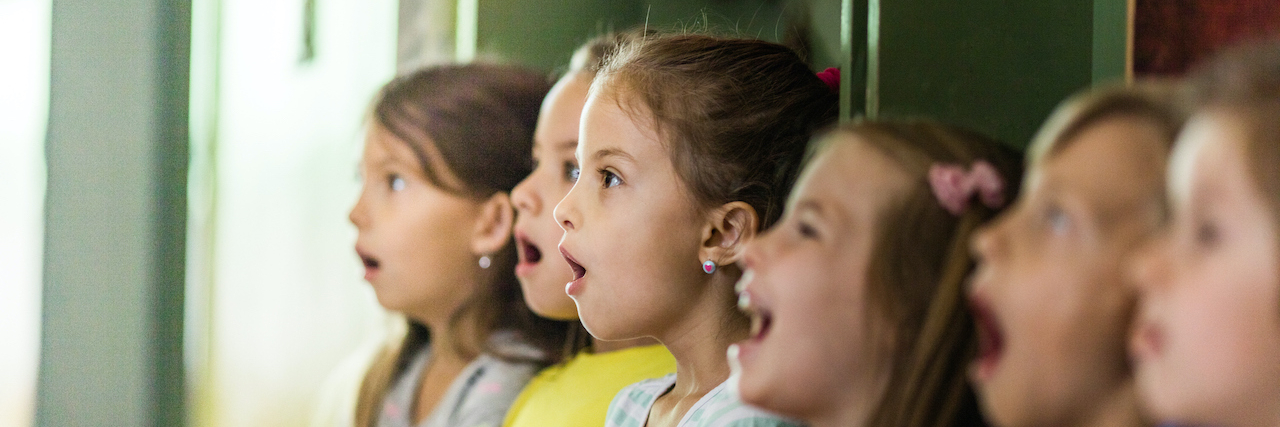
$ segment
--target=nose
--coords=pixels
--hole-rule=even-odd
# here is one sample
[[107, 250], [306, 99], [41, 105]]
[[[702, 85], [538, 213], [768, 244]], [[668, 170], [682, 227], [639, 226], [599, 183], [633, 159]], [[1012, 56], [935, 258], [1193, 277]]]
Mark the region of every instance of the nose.
[[1005, 222], [1005, 218], [998, 218], [987, 226], [976, 231], [970, 242], [970, 251], [975, 261], [980, 263], [985, 261], [989, 261], [1003, 252], [1005, 246], [1004, 237], [1003, 226]]
[[563, 230], [567, 232], [575, 229], [575, 223], [580, 224], [580, 217], [576, 205], [575, 199], [579, 191], [577, 191], [578, 186], [576, 183], [554, 209], [553, 215], [557, 222]]
[[535, 186], [533, 182], [534, 176], [532, 173], [519, 183], [512, 189], [511, 194], [513, 204], [517, 212], [521, 214], [535, 215], [540, 212], [541, 205], [541, 201], [539, 196], [535, 190]]
[[363, 228], [366, 224], [367, 219], [366, 204], [363, 190], [351, 209], [348, 216], [349, 221], [358, 228]]
[[1166, 258], [1168, 238], [1163, 235], [1152, 239], [1135, 251], [1128, 261], [1126, 268], [1127, 281], [1134, 287], [1139, 294], [1149, 292], [1158, 288], [1168, 281], [1169, 265]]

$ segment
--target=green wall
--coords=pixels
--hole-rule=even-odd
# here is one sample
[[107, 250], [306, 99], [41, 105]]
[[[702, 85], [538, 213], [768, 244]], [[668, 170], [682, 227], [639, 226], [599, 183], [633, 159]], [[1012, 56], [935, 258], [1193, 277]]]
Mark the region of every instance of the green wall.
[[707, 24], [716, 32], [780, 41], [787, 29], [806, 32], [812, 45], [810, 59], [816, 70], [839, 65], [844, 71], [849, 102], [842, 105], [847, 116], [900, 117], [930, 117], [983, 131], [1018, 147], [1023, 147], [1054, 107], [1067, 96], [1092, 84], [1122, 79], [1125, 75], [1127, 38], [1127, 0], [1017, 2], [1005, 0], [974, 0], [959, 2], [928, 0], [706, 0], [702, 1], [576, 0], [538, 4], [513, 0], [478, 0], [478, 51], [546, 70], [563, 68], [576, 45], [602, 31], [643, 25], [664, 30], [700, 30]]
[[962, 2], [945, 2], [922, 0], [882, 0], [880, 4], [878, 101], [879, 117], [927, 116], [984, 131], [1016, 146], [1024, 146], [1047, 115], [1066, 96], [1093, 82], [1093, 4], [1088, 2], [971, 0]]
[[787, 28], [810, 17], [816, 47], [811, 59], [817, 66], [834, 66], [838, 61], [839, 1], [753, 0], [735, 1], [715, 0], [693, 1], [662, 0], [658, 1], [621, 0], [568, 0], [552, 2], [536, 2], [512, 0], [479, 0], [477, 18], [477, 50], [480, 56], [494, 56], [546, 70], [556, 70], [566, 65], [573, 49], [591, 37], [612, 30], [623, 30], [648, 24], [648, 28], [671, 31], [697, 31], [709, 28], [712, 32], [781, 41]]

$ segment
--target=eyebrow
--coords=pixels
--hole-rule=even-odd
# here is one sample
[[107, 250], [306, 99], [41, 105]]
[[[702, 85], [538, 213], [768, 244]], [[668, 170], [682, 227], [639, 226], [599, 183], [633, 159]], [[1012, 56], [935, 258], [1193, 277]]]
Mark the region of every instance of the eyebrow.
[[567, 140], [559, 143], [554, 146], [554, 149], [558, 151], [569, 150], [575, 150], [579, 143], [578, 140]]
[[592, 159], [599, 160], [608, 157], [617, 157], [631, 162], [632, 163], [636, 163], [635, 158], [630, 154], [618, 149], [610, 148], [598, 150], [592, 155]]

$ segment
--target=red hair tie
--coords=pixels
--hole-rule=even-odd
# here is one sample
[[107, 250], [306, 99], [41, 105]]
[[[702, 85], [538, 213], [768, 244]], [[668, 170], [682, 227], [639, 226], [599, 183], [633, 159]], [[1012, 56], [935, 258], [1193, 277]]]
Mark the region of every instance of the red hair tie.
[[830, 67], [821, 72], [815, 74], [816, 76], [826, 84], [833, 93], [839, 93], [840, 76], [840, 72], [838, 68]]

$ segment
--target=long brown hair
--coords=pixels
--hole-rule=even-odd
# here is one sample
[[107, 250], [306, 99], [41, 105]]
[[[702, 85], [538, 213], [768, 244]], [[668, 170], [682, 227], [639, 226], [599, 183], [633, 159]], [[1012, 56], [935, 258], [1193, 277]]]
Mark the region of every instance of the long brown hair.
[[[437, 66], [419, 70], [396, 78], [384, 86], [375, 100], [371, 120], [407, 144], [417, 156], [426, 177], [435, 187], [482, 202], [498, 192], [508, 192], [532, 170], [527, 154], [532, 147], [532, 136], [541, 100], [549, 89], [549, 81], [537, 73], [510, 66], [487, 64]], [[509, 242], [498, 252], [490, 255], [491, 265], [484, 273], [474, 293], [449, 320], [456, 325], [464, 319], [476, 319], [475, 335], [455, 336], [455, 346], [472, 358], [482, 352], [506, 359], [550, 363], [558, 360], [568, 327], [565, 323], [538, 317], [526, 306], [514, 272], [515, 246]], [[381, 406], [391, 384], [404, 370], [414, 355], [431, 341], [429, 330], [422, 324], [406, 319], [407, 323], [393, 338], [375, 360], [361, 385], [356, 408], [356, 425], [371, 426], [376, 424]], [[539, 350], [543, 357], [512, 353], [490, 346], [490, 336], [497, 331], [511, 331], [523, 342]], [[449, 186], [445, 177], [456, 177], [460, 185]], [[436, 170], [435, 164], [444, 164], [448, 170]]]
[[936, 164], [955, 164], [967, 168], [979, 159], [993, 165], [1006, 184], [1004, 199], [1009, 202], [1016, 196], [1022, 169], [1019, 153], [983, 135], [933, 121], [867, 121], [842, 126], [814, 144], [811, 159], [843, 135], [853, 135], [886, 155], [915, 181], [907, 192], [896, 196], [887, 209], [879, 213], [868, 274], [868, 310], [871, 323], [888, 326], [891, 367], [886, 390], [869, 418], [868, 426], [916, 427], [985, 426], [965, 370], [976, 351], [976, 330], [964, 296], [965, 281], [975, 265], [967, 247], [972, 233], [1002, 210], [975, 202], [957, 216], [941, 206], [928, 181], [930, 168]]
[[[785, 201], [798, 173], [807, 142], [814, 131], [833, 122], [839, 109], [836, 93], [818, 78], [795, 52], [783, 45], [757, 40], [727, 38], [696, 34], [663, 35], [650, 33], [619, 48], [617, 53], [606, 60], [590, 90], [613, 99], [636, 119], [652, 122], [667, 147], [678, 174], [702, 208], [734, 201], [747, 202], [760, 216], [762, 229], [779, 219]], [[649, 118], [638, 115], [640, 105], [648, 110]]]

